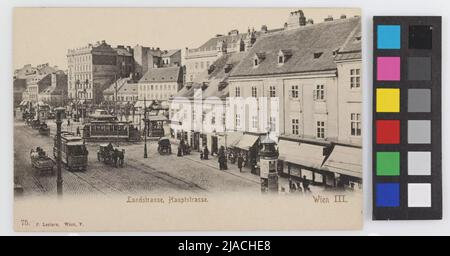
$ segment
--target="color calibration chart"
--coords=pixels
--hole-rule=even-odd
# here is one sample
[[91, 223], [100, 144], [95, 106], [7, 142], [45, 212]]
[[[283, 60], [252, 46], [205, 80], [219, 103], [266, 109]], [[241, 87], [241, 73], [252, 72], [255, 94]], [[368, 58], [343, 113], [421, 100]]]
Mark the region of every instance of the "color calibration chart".
[[381, 220], [442, 219], [441, 136], [441, 17], [403, 17], [379, 16], [374, 18], [374, 41], [373, 88], [374, 97], [373, 108], [373, 220]]

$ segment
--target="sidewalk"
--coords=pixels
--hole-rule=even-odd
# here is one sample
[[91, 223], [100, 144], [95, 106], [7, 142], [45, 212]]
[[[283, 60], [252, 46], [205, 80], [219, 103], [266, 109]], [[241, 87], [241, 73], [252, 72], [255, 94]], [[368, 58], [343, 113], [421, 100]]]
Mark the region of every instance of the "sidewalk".
[[188, 159], [208, 166], [218, 171], [223, 171], [227, 173], [247, 180], [260, 184], [260, 177], [254, 174], [252, 174], [248, 168], [242, 168], [242, 172], [240, 172], [236, 165], [228, 162], [228, 170], [220, 170], [217, 157], [213, 156], [209, 156], [209, 160], [201, 160], [200, 157], [200, 153], [195, 151], [191, 151], [191, 154], [182, 156]]

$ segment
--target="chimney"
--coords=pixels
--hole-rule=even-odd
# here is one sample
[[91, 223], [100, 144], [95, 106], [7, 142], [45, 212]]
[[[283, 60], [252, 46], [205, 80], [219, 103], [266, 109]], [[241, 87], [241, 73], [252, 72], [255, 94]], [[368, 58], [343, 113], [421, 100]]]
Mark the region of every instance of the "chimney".
[[286, 30], [288, 27], [288, 23], [286, 21], [284, 24], [284, 29]]
[[306, 18], [302, 10], [296, 10], [298, 11], [291, 12], [288, 18], [287, 23], [287, 29], [293, 29], [297, 28], [301, 26], [305, 26], [306, 24]]
[[341, 14], [340, 19], [346, 19], [348, 17], [344, 14]]
[[328, 15], [328, 17], [323, 20], [326, 22], [333, 21], [333, 17], [330, 15]]

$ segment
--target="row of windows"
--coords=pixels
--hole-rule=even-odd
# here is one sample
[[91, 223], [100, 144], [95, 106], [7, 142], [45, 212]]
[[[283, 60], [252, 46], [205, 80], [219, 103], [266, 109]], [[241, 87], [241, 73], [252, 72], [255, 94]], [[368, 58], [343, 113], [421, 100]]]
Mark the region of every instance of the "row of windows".
[[210, 62], [209, 61], [203, 62], [203, 61], [201, 62], [196, 62], [190, 65], [187, 65], [187, 69], [189, 70], [193, 70], [193, 69], [197, 70], [200, 69], [202, 70], [206, 68], [209, 68], [210, 64]]
[[141, 98], [144, 98], [144, 95], [147, 100], [156, 99], [165, 100], [170, 98], [174, 94], [166, 93], [147, 93], [142, 95], [141, 94]]
[[177, 90], [177, 85], [175, 84], [170, 85], [170, 84], [155, 85], [151, 84], [142, 84], [138, 86], [141, 91], [146, 90]]
[[92, 60], [92, 56], [90, 55], [79, 55], [81, 56], [77, 56], [69, 57], [68, 60], [69, 63], [78, 62], [90, 62]]
[[[350, 132], [351, 136], [355, 136], [357, 137], [361, 136], [361, 114], [359, 113], [351, 113], [350, 120]], [[316, 124], [316, 138], [320, 139], [324, 139], [326, 136], [326, 132], [325, 121], [317, 121]], [[291, 120], [292, 128], [292, 134], [295, 135], [299, 135], [299, 119], [293, 119]]]

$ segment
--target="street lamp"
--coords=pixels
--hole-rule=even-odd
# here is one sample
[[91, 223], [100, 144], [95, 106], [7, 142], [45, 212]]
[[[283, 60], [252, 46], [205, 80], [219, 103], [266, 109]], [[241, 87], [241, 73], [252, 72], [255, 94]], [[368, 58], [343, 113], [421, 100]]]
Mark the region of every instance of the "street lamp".
[[148, 132], [147, 123], [147, 116], [146, 103], [146, 99], [144, 96], [144, 158], [148, 158], [147, 149], [147, 130]]
[[57, 127], [56, 136], [56, 141], [57, 153], [56, 157], [57, 171], [57, 181], [56, 179], [57, 187], [57, 193], [58, 197], [61, 197], [63, 193], [63, 183], [61, 165], [61, 134], [62, 116], [64, 112], [64, 108], [63, 107], [59, 107], [55, 109], [56, 115], [56, 123]]

